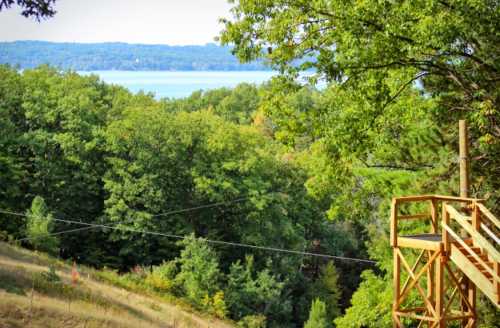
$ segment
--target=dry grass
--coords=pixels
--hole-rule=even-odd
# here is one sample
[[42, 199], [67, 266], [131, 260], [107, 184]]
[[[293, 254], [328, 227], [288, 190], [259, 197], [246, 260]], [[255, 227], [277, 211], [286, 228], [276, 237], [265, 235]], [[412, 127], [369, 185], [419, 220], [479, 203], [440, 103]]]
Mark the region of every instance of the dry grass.
[[[61, 261], [54, 260], [44, 255], [37, 254], [0, 242], [0, 328], [9, 327], [164, 327], [203, 327], [226, 328], [233, 327], [229, 323], [191, 313], [180, 307], [151, 296], [141, 295], [94, 280], [86, 273], [81, 275], [80, 281], [77, 286], [71, 286], [70, 266]], [[58, 289], [53, 291], [43, 288], [33, 288], [34, 278], [42, 272], [47, 272], [47, 265], [57, 267], [57, 273], [65, 287], [62, 294]]]

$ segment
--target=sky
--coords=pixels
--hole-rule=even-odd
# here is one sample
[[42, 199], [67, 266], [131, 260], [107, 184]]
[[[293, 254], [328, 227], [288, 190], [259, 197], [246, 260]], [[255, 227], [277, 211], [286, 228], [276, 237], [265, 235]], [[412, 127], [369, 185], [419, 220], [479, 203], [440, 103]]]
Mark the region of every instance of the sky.
[[57, 11], [55, 16], [39, 23], [32, 19], [26, 18], [20, 15], [21, 8], [14, 6], [10, 9], [0, 12], [0, 41], [31, 40], [39, 40], [59, 42], [117, 42], [180, 45], [201, 45], [212, 42], [222, 29], [222, 25], [217, 22], [220, 17], [229, 17], [230, 6], [226, 0], [57, 0], [55, 7]]

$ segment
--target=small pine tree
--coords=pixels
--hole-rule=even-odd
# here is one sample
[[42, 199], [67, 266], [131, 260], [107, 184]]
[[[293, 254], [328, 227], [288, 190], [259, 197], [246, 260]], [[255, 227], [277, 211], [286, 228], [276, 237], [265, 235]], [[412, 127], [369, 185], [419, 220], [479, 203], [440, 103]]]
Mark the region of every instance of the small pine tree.
[[318, 291], [318, 297], [323, 301], [324, 301], [327, 308], [327, 314], [328, 318], [332, 320], [340, 315], [339, 302], [341, 298], [341, 290], [338, 285], [338, 281], [339, 277], [337, 270], [332, 262], [329, 262], [321, 268], [320, 273], [320, 278], [317, 285]]
[[326, 311], [326, 307], [325, 303], [318, 299], [315, 299], [312, 303], [308, 321], [305, 323], [304, 328], [326, 328], [330, 327], [329, 323], [328, 323]]
[[192, 234], [190, 237], [183, 240], [179, 244], [184, 246], [179, 259], [180, 267], [180, 271], [176, 278], [182, 285], [187, 299], [199, 306], [203, 306], [207, 301], [204, 295], [214, 295], [219, 289], [219, 280], [223, 277], [218, 265], [218, 257], [216, 253], [207, 243], [203, 238], [196, 238]]
[[43, 198], [37, 195], [33, 200], [30, 210], [27, 211], [27, 228], [26, 233], [32, 246], [37, 250], [47, 252], [51, 254], [55, 254], [58, 252], [59, 240], [54, 236], [50, 236], [53, 226], [53, 216], [48, 210]]

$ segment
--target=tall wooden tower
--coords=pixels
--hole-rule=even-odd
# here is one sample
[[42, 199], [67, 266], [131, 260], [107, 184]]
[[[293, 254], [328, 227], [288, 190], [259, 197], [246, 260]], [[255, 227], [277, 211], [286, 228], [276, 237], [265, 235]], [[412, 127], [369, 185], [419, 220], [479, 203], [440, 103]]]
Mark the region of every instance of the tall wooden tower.
[[[477, 320], [476, 305], [476, 288], [486, 295], [496, 306], [500, 308], [500, 221], [485, 207], [480, 199], [468, 198], [469, 183], [467, 138], [465, 122], [460, 121], [460, 166], [461, 170], [460, 197], [433, 195], [425, 195], [393, 198], [391, 213], [391, 243], [394, 259], [394, 300], [392, 312], [394, 327], [446, 327], [453, 322], [469, 328], [476, 327]], [[421, 231], [423, 219], [427, 227], [425, 231]], [[401, 236], [400, 231], [409, 232]]]

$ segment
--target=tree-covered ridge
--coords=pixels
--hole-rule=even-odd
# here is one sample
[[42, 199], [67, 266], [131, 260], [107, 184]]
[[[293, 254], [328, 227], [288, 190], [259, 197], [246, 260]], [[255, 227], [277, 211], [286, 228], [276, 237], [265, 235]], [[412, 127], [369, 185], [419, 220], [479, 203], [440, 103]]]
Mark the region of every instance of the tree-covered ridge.
[[[150, 286], [185, 298], [198, 308], [237, 320], [248, 326], [264, 322], [269, 326], [300, 324], [306, 320], [312, 299], [319, 298], [329, 306], [328, 321], [338, 315], [338, 309], [347, 305], [362, 266], [349, 262], [328, 266], [328, 260], [251, 249], [217, 246], [192, 238], [181, 244], [172, 239], [129, 231], [154, 231], [187, 237], [191, 234], [210, 239], [337, 255], [366, 256], [353, 225], [325, 220], [328, 203], [310, 196], [305, 186], [308, 176], [308, 158], [275, 141], [273, 126], [259, 110], [262, 102], [261, 93], [269, 87], [243, 84], [232, 90], [224, 89], [195, 93], [186, 99], [157, 101], [149, 95], [133, 94], [120, 87], [107, 85], [94, 76], [85, 77], [45, 67], [20, 72], [13, 68], [0, 66], [0, 164], [0, 209], [27, 214], [27, 218], [0, 213], [0, 230], [17, 239], [31, 238], [22, 242], [25, 246], [42, 249], [98, 267], [105, 266], [125, 271], [137, 266], [156, 267], [151, 273], [143, 277]], [[44, 234], [79, 228], [61, 220], [76, 220], [81, 222], [111, 225], [126, 230], [88, 229], [47, 239]], [[181, 210], [221, 202], [228, 204], [185, 212]], [[50, 225], [43, 219], [51, 217]]]
[[81, 71], [104, 70], [112, 70], [147, 71], [154, 70], [177, 71], [193, 71], [212, 70], [227, 71], [250, 70], [269, 70], [261, 61], [242, 64], [231, 52], [231, 48], [214, 44], [186, 46], [153, 45], [118, 43], [59, 43], [39, 41], [16, 41], [14, 42], [0, 42], [0, 64], [18, 65], [23, 69], [36, 67], [43, 64], [47, 64], [64, 69], [69, 69]]
[[[335, 85], [320, 91], [278, 77], [261, 86], [242, 84], [234, 89], [224, 88], [194, 93], [188, 98], [155, 100], [151, 95], [132, 94], [122, 87], [107, 85], [94, 76], [84, 76], [47, 67], [21, 71], [7, 66], [0, 66], [0, 185], [0, 209], [27, 214], [27, 218], [0, 213], [0, 230], [17, 239], [29, 237], [23, 244], [28, 247], [59, 251], [59, 255], [98, 267], [104, 266], [124, 271], [139, 267], [124, 278], [161, 292], [184, 298], [201, 310], [238, 320], [243, 327], [300, 327], [309, 319], [321, 316], [321, 321], [341, 327], [390, 326], [392, 258], [388, 241], [388, 215], [391, 196], [431, 192], [453, 194], [457, 188], [455, 124], [444, 125], [437, 102], [417, 88], [408, 88], [376, 120], [376, 126], [369, 128], [373, 113], [366, 101]], [[212, 244], [190, 235], [211, 239], [373, 260], [378, 262], [376, 266], [350, 261], [331, 262], [327, 259]], [[57, 232], [80, 227], [59, 221], [60, 219], [115, 226], [119, 229], [88, 229], [43, 239], [44, 232]], [[152, 231], [189, 237], [183, 242], [139, 231]], [[493, 310], [482, 305], [483, 320], [496, 321]], [[487, 204], [495, 209], [499, 193], [491, 189]], [[228, 204], [184, 212], [188, 208], [222, 202]], [[412, 231], [419, 227], [414, 224], [403, 228]]]

